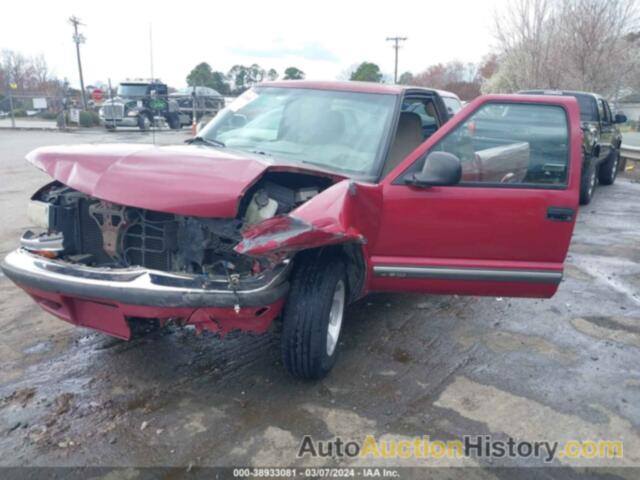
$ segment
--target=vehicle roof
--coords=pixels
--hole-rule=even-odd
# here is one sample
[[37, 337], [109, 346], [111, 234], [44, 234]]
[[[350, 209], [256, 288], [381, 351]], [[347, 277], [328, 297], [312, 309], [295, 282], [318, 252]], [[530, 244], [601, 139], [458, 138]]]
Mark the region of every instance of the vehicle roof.
[[436, 93], [442, 96], [459, 98], [454, 93], [425, 87], [406, 85], [387, 84], [371, 82], [351, 81], [323, 81], [301, 80], [283, 80], [281, 81], [275, 81], [263, 82], [255, 86], [264, 87], [299, 88], [344, 91], [362, 93], [369, 93], [393, 95], [401, 95], [408, 91], [422, 91], [430, 93]]
[[135, 80], [128, 80], [122, 81], [118, 84], [121, 85], [143, 85], [160, 84], [165, 85], [163, 84], [165, 83], [160, 80], [156, 79], [152, 80], [137, 79]]
[[536, 94], [557, 95], [568, 96], [577, 95], [590, 96], [597, 99], [604, 97], [596, 93], [580, 91], [567, 90], [547, 89], [531, 89], [529, 90], [523, 90], [517, 93], [521, 93], [528, 94], [526, 93]]

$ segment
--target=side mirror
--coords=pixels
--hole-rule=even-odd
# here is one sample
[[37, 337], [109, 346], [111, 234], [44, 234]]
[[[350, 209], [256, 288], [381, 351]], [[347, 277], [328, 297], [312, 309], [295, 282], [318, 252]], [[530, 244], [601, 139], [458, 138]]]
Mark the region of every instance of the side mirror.
[[627, 118], [626, 115], [622, 114], [616, 114], [614, 118], [614, 123], [618, 124], [621, 123], [625, 123], [627, 122]]
[[449, 186], [458, 184], [461, 181], [462, 171], [460, 159], [456, 156], [447, 152], [436, 151], [431, 153], [426, 157], [422, 171], [410, 175], [404, 180], [408, 184], [421, 187], [440, 186]]

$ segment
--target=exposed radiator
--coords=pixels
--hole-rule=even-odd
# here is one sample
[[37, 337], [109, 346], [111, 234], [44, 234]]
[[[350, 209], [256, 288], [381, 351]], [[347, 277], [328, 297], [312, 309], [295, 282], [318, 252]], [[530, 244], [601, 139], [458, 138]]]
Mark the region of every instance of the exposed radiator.
[[139, 265], [150, 268], [168, 271], [171, 267], [171, 253], [176, 247], [177, 224], [172, 215], [146, 211], [140, 211], [137, 221], [125, 231], [123, 242], [123, 257], [129, 265]]

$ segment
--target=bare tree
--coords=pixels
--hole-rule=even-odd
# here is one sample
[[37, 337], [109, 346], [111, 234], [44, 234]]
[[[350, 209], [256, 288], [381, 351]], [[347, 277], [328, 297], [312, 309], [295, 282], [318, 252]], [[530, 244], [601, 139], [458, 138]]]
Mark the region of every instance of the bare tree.
[[549, 73], [553, 70], [554, 58], [554, 52], [553, 45], [557, 30], [557, 24], [554, 17], [553, 0], [515, 0], [503, 12], [495, 14], [495, 28], [496, 36], [500, 46], [500, 55], [504, 64], [499, 80], [501, 89], [512, 91], [527, 87], [549, 86]]
[[49, 68], [45, 58], [42, 54], [35, 57], [27, 57], [17, 52], [9, 50], [3, 50], [0, 53], [0, 92], [7, 88], [9, 83], [15, 83], [17, 89], [21, 92], [27, 92], [53, 96], [61, 93], [63, 86], [62, 82], [53, 75]]
[[18, 89], [23, 90], [29, 87], [29, 82], [31, 78], [33, 71], [31, 64], [28, 58], [21, 54], [11, 50], [3, 50], [1, 53], [1, 57], [0, 64], [5, 76], [7, 77], [9, 81], [16, 84]]
[[483, 91], [514, 91], [527, 88], [575, 89], [593, 91], [616, 97], [637, 76], [640, 64], [637, 46], [639, 36], [629, 35], [638, 30], [638, 16], [636, 0], [516, 0], [502, 14], [496, 14], [496, 36], [499, 46], [499, 69], [483, 87]]
[[463, 63], [459, 61], [454, 61], [444, 64], [441, 63], [430, 66], [423, 71], [413, 76], [408, 84], [448, 90], [456, 93], [464, 100], [471, 100], [480, 94], [480, 87], [482, 80], [479, 70], [479, 65], [472, 63]]
[[39, 87], [45, 86], [50, 79], [50, 74], [49, 70], [48, 65], [44, 56], [41, 54], [33, 58], [32, 62], [33, 68], [33, 75]]
[[638, 72], [638, 57], [632, 41], [628, 40], [628, 35], [638, 28], [637, 6], [635, 0], [564, 0], [560, 5], [559, 15], [561, 28], [559, 38], [568, 75], [566, 81], [581, 89], [599, 92], [609, 95], [616, 96], [630, 75]]

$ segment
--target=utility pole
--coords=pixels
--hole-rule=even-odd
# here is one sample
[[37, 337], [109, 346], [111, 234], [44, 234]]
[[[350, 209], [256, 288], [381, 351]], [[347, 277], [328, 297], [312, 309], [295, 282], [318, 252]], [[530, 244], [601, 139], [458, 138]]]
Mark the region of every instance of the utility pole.
[[397, 84], [398, 82], [398, 51], [400, 47], [400, 42], [407, 40], [407, 37], [401, 37], [398, 36], [394, 37], [387, 37], [385, 41], [390, 41], [394, 42], [393, 47], [395, 51], [395, 58], [394, 79], [394, 83]]
[[10, 82], [8, 92], [9, 104], [11, 120], [11, 124], [12, 128], [15, 128], [15, 119], [14, 112], [13, 97], [12, 92], [14, 88], [17, 88], [16, 84]]
[[78, 64], [80, 81], [81, 89], [81, 95], [83, 107], [84, 110], [87, 110], [87, 106], [83, 76], [81, 60], [80, 51], [80, 44], [85, 42], [85, 38], [83, 34], [78, 33], [78, 26], [83, 25], [79, 19], [74, 15], [69, 18], [69, 22], [74, 26], [74, 32], [73, 39], [76, 46], [77, 60]]

